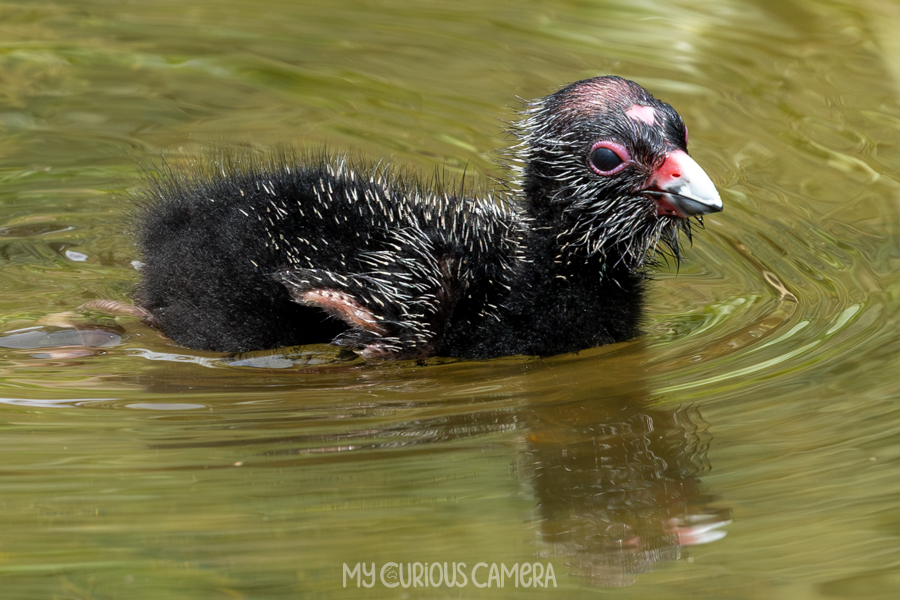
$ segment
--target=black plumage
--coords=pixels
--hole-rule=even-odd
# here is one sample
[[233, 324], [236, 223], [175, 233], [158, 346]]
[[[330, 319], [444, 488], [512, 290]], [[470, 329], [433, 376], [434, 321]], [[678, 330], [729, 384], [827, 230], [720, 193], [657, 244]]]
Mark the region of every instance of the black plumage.
[[330, 341], [369, 358], [410, 358], [434, 355], [477, 358], [519, 354], [551, 355], [628, 339], [638, 332], [646, 270], [660, 251], [679, 256], [677, 232], [689, 232], [690, 217], [722, 208], [712, 182], [686, 154], [687, 132], [678, 114], [635, 83], [612, 76], [576, 82], [528, 107], [516, 131], [520, 141], [512, 150], [516, 175], [498, 195], [474, 198], [397, 176], [387, 168], [350, 164], [343, 157], [279, 154], [260, 162], [234, 156], [211, 162], [203, 173], [163, 170], [146, 189], [137, 240], [144, 262], [137, 300], [164, 334], [179, 344], [198, 349], [241, 351]]

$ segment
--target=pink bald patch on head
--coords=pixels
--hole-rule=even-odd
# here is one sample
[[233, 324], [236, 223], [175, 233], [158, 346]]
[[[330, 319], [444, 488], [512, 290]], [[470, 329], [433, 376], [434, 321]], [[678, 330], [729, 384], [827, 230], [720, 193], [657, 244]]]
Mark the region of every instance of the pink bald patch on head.
[[639, 120], [649, 125], [657, 125], [656, 111], [653, 107], [636, 104], [634, 104], [625, 113], [628, 117], [635, 120]]

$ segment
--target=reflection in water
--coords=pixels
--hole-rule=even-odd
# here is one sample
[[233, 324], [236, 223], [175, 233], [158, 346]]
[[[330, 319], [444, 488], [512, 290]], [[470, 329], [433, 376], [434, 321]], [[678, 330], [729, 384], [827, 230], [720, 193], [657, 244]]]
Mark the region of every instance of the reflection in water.
[[[424, 405], [410, 405], [411, 417], [384, 425], [353, 426], [337, 433], [332, 426], [314, 434], [296, 434], [304, 428], [281, 421], [278, 433], [240, 439], [232, 435], [202, 442], [190, 439], [153, 444], [152, 450], [259, 445], [267, 467], [285, 468], [360, 463], [372, 456], [390, 460], [382, 451], [394, 449], [394, 459], [418, 450], [433, 457], [438, 448], [462, 440], [514, 432], [518, 447], [517, 474], [537, 500], [535, 520], [540, 535], [534, 553], [562, 565], [594, 586], [611, 587], [633, 584], [637, 575], [650, 571], [657, 562], [680, 559], [682, 547], [716, 541], [726, 534], [720, 528], [731, 521], [731, 509], [713, 506], [714, 498], [704, 491], [699, 475], [709, 469], [707, 453], [711, 439], [707, 424], [695, 407], [658, 406], [649, 401], [642, 385], [623, 375], [604, 377], [595, 391], [578, 400], [549, 401], [544, 391], [514, 403], [503, 401], [464, 406], [462, 413], [447, 405], [435, 416], [431, 405], [425, 418]], [[368, 421], [367, 414], [388, 408], [376, 402], [365, 407], [357, 405], [355, 414], [343, 414], [347, 420]], [[532, 381], [529, 372], [521, 383]]]
[[[682, 547], [715, 541], [726, 535], [720, 528], [731, 520], [731, 510], [712, 507], [712, 498], [703, 491], [699, 475], [709, 467], [706, 457], [711, 437], [697, 408], [656, 405], [648, 399], [638, 352], [611, 358], [607, 366], [615, 376], [596, 375], [575, 385], [558, 386], [556, 378], [567, 379], [568, 362], [551, 369], [552, 385], [539, 383], [548, 372], [524, 373], [511, 387], [538, 392], [511, 404], [490, 402], [475, 411], [471, 405], [464, 410], [422, 418], [421, 405], [409, 407], [417, 417], [335, 432], [334, 426], [313, 434], [280, 420], [277, 437], [263, 425], [255, 436], [200, 441], [192, 439], [154, 444], [153, 449], [167, 449], [253, 445], [261, 447], [268, 466], [290, 466], [364, 461], [367, 451], [420, 447], [432, 454], [436, 445], [503, 432], [519, 432], [518, 473], [537, 499], [538, 554], [548, 558], [563, 558], [571, 571], [599, 586], [632, 585], [637, 575], [650, 571], [657, 562], [679, 559]], [[311, 347], [259, 352], [214, 360], [210, 364], [239, 366], [255, 374], [283, 368], [310, 374], [354, 368], [354, 362], [334, 351], [317, 353]], [[113, 330], [81, 326], [74, 328], [35, 328], [0, 336], [0, 347], [55, 353], [96, 344], [100, 348], [120, 341]], [[378, 381], [381, 373], [370, 366], [360, 372]], [[547, 401], [562, 388], [568, 396], [561, 401]], [[364, 407], [357, 405], [359, 414], [349, 417], [366, 419]], [[160, 360], [172, 361], [172, 355], [160, 354]], [[176, 379], [169, 373], [164, 379], [170, 384]], [[155, 389], [152, 377], [143, 383]], [[196, 379], [184, 385], [197, 386]]]
[[590, 398], [530, 413], [527, 425], [527, 461], [532, 484], [538, 498], [542, 540], [551, 547], [546, 554], [566, 557], [571, 567], [597, 585], [616, 586], [633, 584], [636, 575], [649, 571], [656, 562], [680, 558], [680, 547], [710, 542], [726, 535], [717, 529], [731, 521], [731, 510], [709, 508], [710, 497], [702, 492], [698, 473], [707, 468], [706, 455], [710, 438], [697, 409], [646, 407], [632, 397]]
[[104, 350], [121, 344], [124, 330], [118, 327], [95, 327], [83, 325], [78, 327], [44, 327], [38, 326], [7, 332], [0, 334], [0, 348], [19, 350], [42, 350], [38, 352], [30, 352], [31, 356], [35, 358], [77, 358], [99, 354]]
[[14, 349], [58, 349], [68, 347], [109, 347], [117, 345], [121, 342], [121, 329], [117, 332], [108, 327], [51, 328], [34, 327], [25, 329], [7, 332], [0, 335], [0, 347]]

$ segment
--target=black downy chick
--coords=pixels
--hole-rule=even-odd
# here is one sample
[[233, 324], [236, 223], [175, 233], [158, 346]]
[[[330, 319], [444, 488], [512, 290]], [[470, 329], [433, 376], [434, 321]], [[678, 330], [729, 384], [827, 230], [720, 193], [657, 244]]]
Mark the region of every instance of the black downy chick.
[[713, 182], [687, 153], [687, 129], [674, 109], [631, 81], [611, 76], [576, 82], [528, 106], [518, 128], [517, 179], [503, 197], [470, 198], [426, 187], [380, 168], [346, 164], [346, 159], [325, 156], [301, 162], [282, 155], [264, 164], [217, 163], [205, 174], [164, 173], [152, 181], [138, 227], [144, 266], [136, 300], [162, 332], [177, 343], [191, 348], [234, 352], [327, 342], [354, 350], [367, 359], [395, 359], [434, 356], [484, 358], [511, 355], [553, 355], [625, 340], [638, 334], [647, 270], [664, 251], [680, 259], [678, 233], [690, 234], [690, 219], [723, 208]]

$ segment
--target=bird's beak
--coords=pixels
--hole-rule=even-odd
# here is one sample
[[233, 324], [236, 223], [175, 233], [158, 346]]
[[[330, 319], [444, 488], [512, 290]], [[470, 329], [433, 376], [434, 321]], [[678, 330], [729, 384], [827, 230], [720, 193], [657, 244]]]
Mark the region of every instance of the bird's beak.
[[653, 174], [647, 186], [642, 192], [648, 195], [657, 203], [657, 215], [685, 218], [722, 211], [722, 202], [715, 186], [707, 174], [687, 153], [681, 150], [669, 151], [664, 162]]

